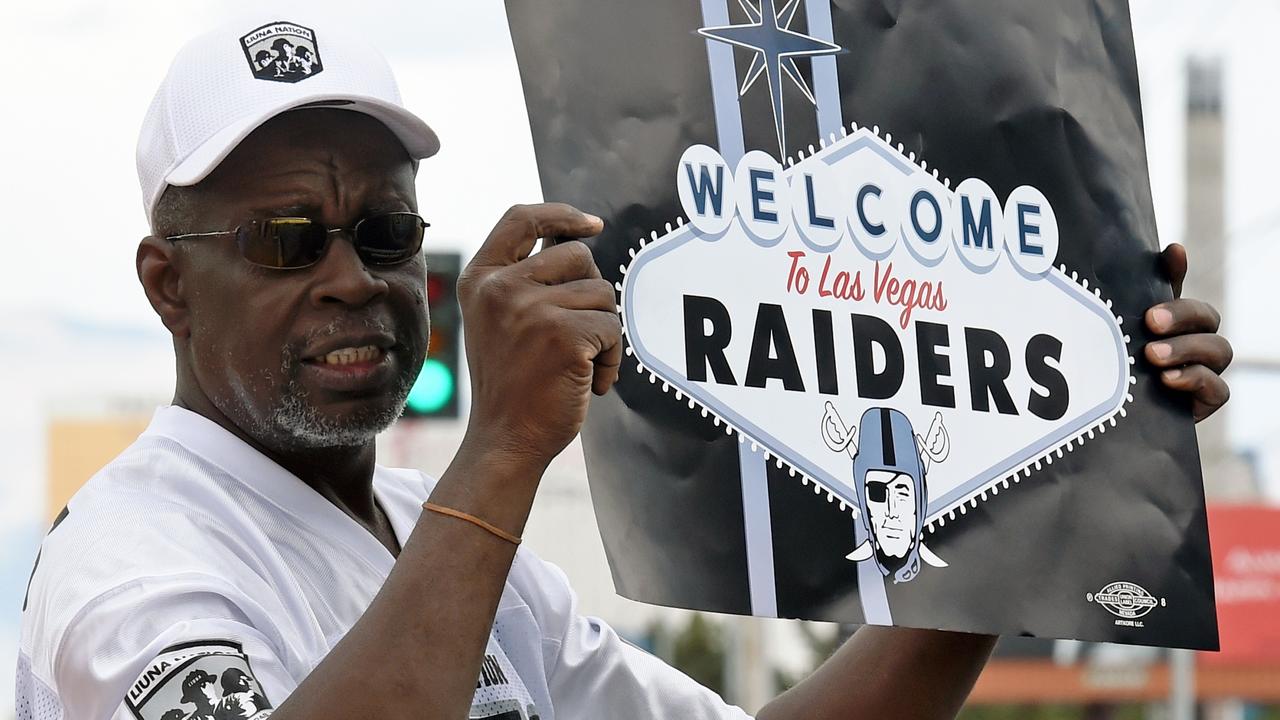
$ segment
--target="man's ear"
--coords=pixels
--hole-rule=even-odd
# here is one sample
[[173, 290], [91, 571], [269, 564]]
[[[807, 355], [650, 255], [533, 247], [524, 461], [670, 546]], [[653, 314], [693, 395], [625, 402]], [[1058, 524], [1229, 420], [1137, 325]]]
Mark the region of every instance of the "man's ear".
[[136, 270], [145, 293], [151, 305], [163, 323], [175, 338], [187, 338], [190, 333], [189, 307], [186, 300], [177, 250], [169, 241], [148, 235], [140, 241], [136, 256]]

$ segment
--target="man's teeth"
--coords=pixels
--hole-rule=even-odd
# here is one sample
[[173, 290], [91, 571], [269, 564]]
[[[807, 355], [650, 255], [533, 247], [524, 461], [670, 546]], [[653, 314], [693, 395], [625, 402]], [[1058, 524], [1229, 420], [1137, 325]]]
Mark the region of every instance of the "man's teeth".
[[370, 362], [379, 358], [381, 354], [380, 349], [372, 344], [357, 348], [342, 348], [331, 352], [321, 357], [320, 362], [330, 365], [345, 365], [360, 362]]

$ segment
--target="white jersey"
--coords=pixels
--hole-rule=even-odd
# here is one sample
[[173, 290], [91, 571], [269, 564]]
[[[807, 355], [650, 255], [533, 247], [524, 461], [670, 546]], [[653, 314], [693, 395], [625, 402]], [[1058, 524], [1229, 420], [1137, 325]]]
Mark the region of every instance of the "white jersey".
[[[394, 557], [367, 531], [294, 476], [216, 424], [192, 412], [169, 406], [158, 411], [146, 433], [78, 491], [43, 543], [24, 606], [17, 680], [17, 720], [233, 720], [265, 718], [293, 691], [365, 611], [392, 568]], [[517, 553], [497, 611], [469, 717], [508, 720], [586, 720], [590, 718], [744, 718], [748, 717], [678, 671], [624, 642], [604, 621], [576, 615], [576, 599], [561, 571], [522, 548]], [[434, 483], [417, 471], [376, 468], [373, 489], [401, 544], [407, 541]]]

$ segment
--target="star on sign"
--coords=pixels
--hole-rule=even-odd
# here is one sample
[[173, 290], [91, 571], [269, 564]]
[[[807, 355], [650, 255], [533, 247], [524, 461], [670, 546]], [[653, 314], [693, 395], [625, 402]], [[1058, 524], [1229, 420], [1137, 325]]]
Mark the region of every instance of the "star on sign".
[[843, 48], [832, 43], [790, 30], [790, 26], [801, 0], [787, 0], [780, 11], [775, 11], [775, 0], [761, 0], [758, 8], [752, 5], [749, 0], [738, 0], [752, 22], [746, 24], [701, 28], [698, 33], [709, 39], [745, 48], [756, 52], [739, 91], [741, 97], [746, 94], [762, 74], [766, 77], [769, 87], [781, 160], [785, 153], [785, 110], [782, 94], [783, 74], [790, 78], [809, 101], [816, 106], [814, 95], [803, 78], [795, 61], [795, 57], [812, 57], [839, 53]]

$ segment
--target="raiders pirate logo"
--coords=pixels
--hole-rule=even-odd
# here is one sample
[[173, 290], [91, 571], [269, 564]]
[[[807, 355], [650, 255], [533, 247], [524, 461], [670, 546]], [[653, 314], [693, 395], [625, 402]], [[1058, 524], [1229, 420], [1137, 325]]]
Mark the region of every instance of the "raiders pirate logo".
[[263, 80], [293, 83], [315, 75], [323, 70], [318, 44], [313, 31], [303, 26], [283, 21], [276, 21], [257, 28], [240, 39], [241, 45], [254, 77]]

